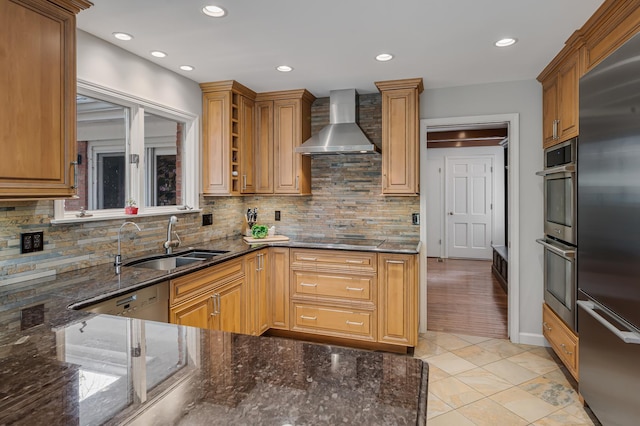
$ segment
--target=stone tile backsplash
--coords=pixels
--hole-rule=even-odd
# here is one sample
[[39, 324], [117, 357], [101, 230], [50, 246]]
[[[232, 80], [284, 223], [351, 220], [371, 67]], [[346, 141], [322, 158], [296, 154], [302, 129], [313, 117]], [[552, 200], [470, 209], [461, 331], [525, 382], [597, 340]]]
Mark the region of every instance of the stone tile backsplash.
[[[200, 198], [202, 214], [213, 213], [213, 226], [203, 227], [201, 213], [182, 213], [175, 228], [185, 246], [192, 246], [205, 241], [239, 235], [247, 208], [259, 207], [259, 223], [276, 226], [276, 233], [295, 237], [336, 237], [405, 240], [419, 240], [419, 227], [411, 224], [411, 213], [419, 212], [419, 197], [393, 197], [381, 195], [381, 156], [377, 154], [351, 154], [341, 155], [315, 156], [312, 160], [312, 196], [257, 196]], [[53, 201], [19, 201], [15, 202], [0, 202], [0, 285], [111, 262], [116, 251], [118, 229], [125, 220], [121, 219], [61, 225], [51, 225], [54, 214]], [[130, 220], [135, 221], [142, 229], [139, 233], [132, 227], [123, 228], [122, 251], [124, 260], [149, 251], [162, 252], [161, 244], [165, 240], [168, 215], [152, 217], [132, 216]], [[381, 146], [381, 98], [379, 94], [359, 96], [359, 125], [376, 145]], [[44, 251], [30, 254], [20, 254], [20, 232], [44, 231]], [[312, 106], [312, 132], [316, 134], [328, 121], [329, 98], [320, 98]], [[281, 221], [274, 222], [275, 210], [281, 211]]]

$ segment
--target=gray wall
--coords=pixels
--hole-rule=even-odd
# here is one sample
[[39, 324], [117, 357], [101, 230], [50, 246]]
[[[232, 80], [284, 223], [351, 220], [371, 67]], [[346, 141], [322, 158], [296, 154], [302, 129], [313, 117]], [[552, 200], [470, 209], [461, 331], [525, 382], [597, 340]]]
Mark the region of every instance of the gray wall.
[[519, 275], [520, 285], [520, 335], [522, 340], [542, 343], [541, 331], [543, 292], [543, 266], [542, 251], [535, 240], [543, 235], [543, 193], [542, 180], [534, 174], [542, 168], [542, 92], [540, 84], [534, 80], [521, 81], [427, 90], [421, 96], [421, 118], [440, 118], [500, 114], [519, 113], [520, 123], [519, 193], [520, 197], [519, 213], [520, 227], [519, 233], [520, 243]]
[[107, 87], [111, 89], [179, 110], [201, 116], [202, 107], [201, 92], [197, 83], [180, 75], [85, 32], [77, 29], [77, 79]]

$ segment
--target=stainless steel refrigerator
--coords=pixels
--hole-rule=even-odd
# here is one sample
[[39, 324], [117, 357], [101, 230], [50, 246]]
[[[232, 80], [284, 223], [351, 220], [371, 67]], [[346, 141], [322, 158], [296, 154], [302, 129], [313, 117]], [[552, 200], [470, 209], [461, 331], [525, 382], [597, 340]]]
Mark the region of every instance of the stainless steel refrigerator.
[[605, 425], [638, 425], [640, 421], [640, 36], [635, 36], [580, 79], [580, 135], [578, 145], [578, 259], [578, 276], [579, 391], [598, 419]]

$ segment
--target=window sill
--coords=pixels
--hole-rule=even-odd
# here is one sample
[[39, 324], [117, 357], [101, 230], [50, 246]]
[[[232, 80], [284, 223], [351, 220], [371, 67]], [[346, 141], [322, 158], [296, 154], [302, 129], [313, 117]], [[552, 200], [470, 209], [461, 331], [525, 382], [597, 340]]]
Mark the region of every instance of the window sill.
[[123, 209], [118, 209], [117, 211], [103, 212], [96, 214], [90, 212], [91, 216], [78, 217], [75, 214], [66, 216], [64, 218], [51, 220], [51, 225], [75, 224], [88, 222], [92, 222], [112, 220], [133, 219], [137, 217], [148, 217], [172, 215], [178, 215], [194, 213], [201, 213], [202, 209], [179, 210], [181, 209], [172, 208], [174, 209], [151, 210], [142, 212], [134, 215], [124, 214]]

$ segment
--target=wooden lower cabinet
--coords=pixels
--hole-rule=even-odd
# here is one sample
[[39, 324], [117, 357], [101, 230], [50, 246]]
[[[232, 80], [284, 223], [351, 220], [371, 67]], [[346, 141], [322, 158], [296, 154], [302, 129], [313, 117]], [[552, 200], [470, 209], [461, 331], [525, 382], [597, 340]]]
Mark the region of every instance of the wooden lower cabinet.
[[555, 352], [575, 379], [579, 381], [579, 373], [578, 369], [579, 353], [578, 337], [553, 311], [545, 302], [543, 305], [543, 335], [549, 342]]
[[409, 347], [417, 345], [418, 322], [417, 255], [412, 255], [333, 250], [291, 249], [291, 275], [290, 280], [291, 316], [291, 330], [301, 332]]
[[211, 315], [210, 324], [210, 328], [214, 330], [224, 331], [238, 333], [247, 333], [246, 326], [247, 308], [246, 285], [245, 278], [243, 277], [217, 287], [212, 299], [213, 309]]
[[247, 289], [243, 259], [235, 259], [228, 262], [210, 267], [170, 281], [170, 322], [181, 325], [240, 333], [247, 333]]
[[269, 271], [268, 252], [267, 248], [245, 256], [245, 265], [247, 283], [248, 321], [247, 334], [260, 335], [269, 329], [270, 307], [268, 271]]
[[176, 324], [246, 334], [259, 335], [270, 329], [337, 338], [408, 347], [416, 346], [418, 324], [417, 255], [334, 250], [269, 247], [248, 254], [242, 257], [170, 281], [170, 321]]
[[179, 305], [170, 308], [170, 323], [186, 326], [210, 329], [209, 321], [213, 307], [211, 306], [213, 295], [206, 294], [202, 296], [197, 297]]
[[316, 334], [321, 334], [329, 336], [371, 341], [375, 341], [375, 311], [369, 310], [361, 310], [331, 306], [326, 306], [297, 303], [293, 302], [293, 319], [292, 330], [297, 331]]
[[269, 324], [271, 328], [289, 330], [289, 313], [290, 309], [289, 302], [289, 248], [271, 247], [269, 251], [268, 261], [270, 265], [270, 273], [269, 294], [271, 311]]
[[417, 345], [418, 331], [418, 278], [418, 269], [415, 255], [380, 253], [378, 257], [378, 342], [398, 345], [413, 346]]

